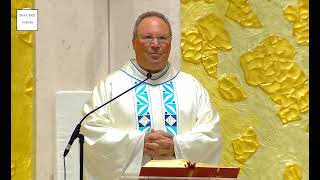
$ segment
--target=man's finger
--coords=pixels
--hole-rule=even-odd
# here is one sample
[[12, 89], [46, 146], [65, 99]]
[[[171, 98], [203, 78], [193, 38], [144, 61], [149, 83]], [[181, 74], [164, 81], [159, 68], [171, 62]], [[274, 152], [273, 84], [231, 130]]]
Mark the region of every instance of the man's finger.
[[148, 145], [144, 147], [144, 153], [153, 157], [166, 157], [171, 156], [175, 153], [174, 152], [173, 148], [154, 148], [157, 146], [152, 146], [152, 143], [148, 144]]
[[145, 148], [155, 151], [160, 148], [162, 147], [158, 144], [156, 143], [145, 143], [144, 147], [145, 145]]
[[159, 149], [157, 153], [159, 157], [160, 156], [169, 156], [170, 154], [170, 149], [166, 149], [168, 148], [164, 149]]
[[145, 137], [145, 142], [148, 142], [159, 139], [163, 136], [162, 135], [157, 133], [151, 133], [153, 132], [146, 134]]
[[159, 148], [168, 148], [172, 146], [173, 146], [173, 141], [170, 139], [158, 139], [160, 140], [156, 140], [153, 142], [157, 144], [161, 147]]
[[154, 152], [151, 150], [147, 148], [144, 148], [144, 154], [151, 156], [154, 156]]
[[161, 134], [161, 135], [171, 139], [173, 139], [173, 136], [170, 134], [164, 131], [160, 130], [156, 130], [155, 133], [157, 133]]

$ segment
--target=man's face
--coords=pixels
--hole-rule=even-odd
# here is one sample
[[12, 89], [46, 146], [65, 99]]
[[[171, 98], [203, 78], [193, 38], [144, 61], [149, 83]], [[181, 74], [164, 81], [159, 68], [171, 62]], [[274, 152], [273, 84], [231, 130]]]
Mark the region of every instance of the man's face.
[[135, 51], [137, 62], [143, 69], [149, 72], [154, 73], [161, 71], [167, 63], [171, 48], [171, 38], [169, 32], [169, 28], [165, 22], [160, 18], [152, 16], [153, 17], [148, 17], [143, 19], [138, 26], [137, 31], [137, 36], [132, 42]]

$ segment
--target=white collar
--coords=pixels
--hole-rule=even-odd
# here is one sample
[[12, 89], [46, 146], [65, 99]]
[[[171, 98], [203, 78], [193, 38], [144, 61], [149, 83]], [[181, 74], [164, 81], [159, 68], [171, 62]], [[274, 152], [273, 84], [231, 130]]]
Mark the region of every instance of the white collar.
[[[152, 75], [151, 79], [147, 80], [146, 83], [150, 85], [158, 85], [169, 81], [175, 78], [179, 72], [179, 71], [174, 68], [168, 63], [165, 67], [165, 68], [160, 71], [160, 72], [152, 74]], [[141, 81], [145, 79], [147, 76], [147, 74], [148, 72], [141, 68], [137, 63], [135, 59], [131, 59], [129, 62], [120, 69], [122, 71], [133, 78]]]
[[[159, 72], [155, 73], [152, 73], [152, 75], [151, 80], [155, 80], [161, 78], [168, 70], [170, 65], [169, 64], [168, 62], [165, 67]], [[133, 65], [134, 65], [137, 70], [145, 76], [147, 77], [147, 73], [148, 73], [146, 70], [142, 69], [143, 68], [139, 65], [135, 59], [132, 59], [130, 60]]]

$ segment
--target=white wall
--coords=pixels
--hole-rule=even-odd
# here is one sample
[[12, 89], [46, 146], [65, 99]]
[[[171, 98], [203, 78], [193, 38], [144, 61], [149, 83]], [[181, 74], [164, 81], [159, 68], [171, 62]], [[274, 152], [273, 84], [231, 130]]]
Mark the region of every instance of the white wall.
[[[64, 180], [64, 167], [62, 155], [70, 138], [70, 135], [74, 130], [77, 125], [82, 118], [82, 114], [79, 110], [91, 95], [91, 91], [58, 91], [56, 94], [56, 109], [55, 136], [55, 154], [54, 158], [55, 162], [54, 179], [57, 180]], [[80, 176], [80, 171], [79, 166], [80, 160], [79, 156], [80, 150], [80, 144], [78, 139], [76, 139], [73, 144], [68, 154], [65, 159], [66, 169], [66, 179], [71, 180], [78, 180]]]
[[34, 173], [33, 177], [37, 180], [48, 180], [53, 179], [54, 167], [55, 162], [54, 157], [55, 151], [54, 138], [55, 116], [55, 91], [80, 90], [91, 90], [98, 80], [103, 79], [108, 73], [117, 69], [130, 58], [134, 57], [134, 53], [132, 49], [131, 40], [132, 32], [134, 21], [138, 15], [147, 10], [156, 10], [164, 13], [169, 19], [172, 24], [173, 36], [172, 49], [170, 60], [175, 66], [179, 66], [180, 62], [180, 0], [96, 0], [92, 1], [80, 0], [58, 1], [46, 0], [36, 0], [35, 5], [38, 10], [38, 18], [39, 29], [36, 33], [35, 62], [35, 94], [34, 143], [36, 143], [34, 151], [35, 160]]
[[82, 0], [70, 0], [66, 1], [60, 0], [55, 1], [47, 0], [36, 1], [39, 19], [38, 18], [39, 29], [36, 33], [35, 83], [35, 116], [34, 143], [36, 143], [35, 154], [36, 157], [33, 177], [37, 180], [48, 180], [53, 179], [54, 162], [54, 152], [55, 148], [54, 144], [55, 100], [55, 92], [59, 90], [88, 90], [92, 88], [96, 82], [108, 73], [107, 60], [109, 54], [107, 50], [108, 40], [108, 1], [104, 0], [96, 0], [92, 1]]

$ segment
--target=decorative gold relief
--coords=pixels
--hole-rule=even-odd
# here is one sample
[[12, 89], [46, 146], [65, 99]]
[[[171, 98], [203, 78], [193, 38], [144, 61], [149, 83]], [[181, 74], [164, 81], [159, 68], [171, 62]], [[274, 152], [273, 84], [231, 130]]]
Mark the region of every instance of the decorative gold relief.
[[286, 165], [288, 166], [285, 168], [284, 175], [284, 180], [301, 180], [303, 175], [302, 172], [302, 171], [299, 165], [297, 164], [293, 164], [291, 163]]
[[15, 162], [11, 161], [11, 177], [15, 176], [16, 172], [16, 166]]
[[32, 77], [28, 79], [25, 86], [25, 91], [26, 95], [32, 97], [33, 85], [33, 78]]
[[298, 88], [297, 87], [293, 93], [298, 100], [298, 102], [297, 102], [299, 106], [300, 112], [305, 112], [309, 110], [309, 85], [306, 83], [304, 84]]
[[183, 32], [181, 38], [181, 44], [183, 59], [190, 62], [195, 63], [200, 63], [201, 61], [201, 55], [202, 41], [203, 41], [199, 33], [195, 31], [192, 31], [188, 32]]
[[17, 8], [15, 9], [31, 8], [33, 7], [32, 2], [31, 0], [14, 0], [12, 1], [13, 3], [13, 7]]
[[32, 46], [32, 32], [21, 31], [17, 31], [17, 33], [16, 31], [17, 37], [30, 46]]
[[241, 25], [247, 27], [258, 28], [262, 27], [262, 25], [256, 14], [253, 11], [249, 3], [248, 4], [248, 0], [229, 0], [229, 5], [226, 13], [226, 17], [228, 17], [233, 20], [237, 22]]
[[307, 82], [307, 77], [300, 67], [300, 66], [293, 62], [295, 54], [295, 50], [290, 44], [288, 40], [275, 35], [271, 35], [264, 40], [263, 43], [250, 52], [243, 54], [239, 60], [244, 71], [247, 83], [251, 85], [258, 86], [270, 96], [274, 102], [280, 106], [280, 110], [278, 114], [283, 123], [288, 123], [288, 122], [301, 119], [300, 113], [305, 112], [309, 110], [309, 88]]
[[215, 78], [217, 75], [217, 63], [218, 65], [217, 50], [218, 50], [217, 48], [210, 45], [205, 41], [203, 41], [202, 44], [201, 55], [202, 59], [202, 63], [206, 71], [209, 75], [211, 77]]
[[17, 9], [29, 8], [33, 8], [33, 0], [11, 0], [11, 57], [11, 129], [11, 180], [29, 179], [36, 179], [32, 177], [32, 158], [33, 146], [32, 135], [33, 115], [32, 117], [33, 110], [32, 85], [33, 63], [33, 33], [29, 31], [16, 31], [16, 13]]
[[215, 78], [217, 75], [217, 67], [218, 61], [217, 54], [219, 49], [224, 51], [228, 50], [232, 48], [230, 38], [228, 33], [224, 29], [222, 21], [220, 20], [212, 14], [208, 14], [210, 15], [204, 16], [197, 20], [196, 26], [199, 32], [196, 31], [182, 32], [181, 43], [181, 48], [183, 59], [190, 62], [197, 64], [201, 62], [209, 76]]
[[238, 80], [235, 75], [231, 75], [222, 75], [219, 79], [219, 91], [222, 97], [225, 99], [233, 101], [236, 101], [245, 99], [247, 97], [247, 93], [240, 87], [240, 84]]
[[30, 1], [24, 0], [11, 0], [11, 15], [12, 17], [16, 17], [16, 10], [19, 9], [28, 8], [32, 8], [32, 2], [29, 0]]
[[[230, 0], [215, 0], [213, 4], [208, 4], [201, 0], [197, 1], [189, 0], [188, 4], [181, 4], [180, 10], [181, 30], [187, 32], [191, 30], [196, 30], [196, 21], [207, 14], [212, 13], [223, 21], [225, 30], [230, 34], [233, 49], [227, 52], [218, 51], [221, 50], [213, 45], [209, 45], [216, 48], [218, 61], [217, 72], [216, 80], [209, 77], [206, 73], [203, 65], [191, 63], [182, 59], [181, 66], [182, 70], [195, 76], [204, 86], [208, 91], [211, 101], [221, 116], [221, 127], [223, 131], [223, 149], [219, 165], [240, 167], [239, 179], [254, 180], [262, 179], [267, 180], [284, 180], [285, 163], [294, 160], [298, 163], [303, 173], [303, 180], [309, 179], [309, 129], [308, 125], [309, 119], [309, 95], [308, 91], [309, 47], [297, 44], [293, 32], [293, 23], [288, 22], [283, 13], [287, 5], [298, 6], [298, 0], [283, 0], [279, 1], [265, 0], [259, 1], [247, 0], [251, 7], [251, 11], [256, 14], [263, 27], [257, 28], [243, 26], [226, 16]], [[257, 151], [243, 164], [236, 161], [232, 140], [237, 139], [250, 126], [254, 127], [259, 145]], [[235, 74], [248, 96], [245, 100], [237, 102], [225, 100], [219, 93], [219, 77], [224, 74]], [[243, 84], [249, 78], [245, 76], [244, 70], [236, 60], [246, 53], [248, 54], [247, 58], [251, 59], [246, 66], [250, 71], [250, 78], [252, 83], [249, 88]], [[268, 46], [275, 46], [271, 48], [259, 47], [271, 32], [280, 35], [288, 40], [292, 46], [288, 46], [286, 41], [273, 40], [269, 42]], [[301, 121], [285, 121], [292, 124], [283, 125], [280, 114], [289, 119], [301, 116]], [[243, 77], [236, 73], [243, 71]], [[203, 64], [205, 57], [201, 57], [201, 63]], [[207, 43], [204, 39], [202, 44]]]
[[284, 15], [287, 19], [289, 21], [293, 24], [293, 34], [296, 38], [296, 42], [301, 45], [309, 45], [309, 1], [307, 0], [299, 0], [297, 6], [288, 6], [284, 11]]
[[228, 33], [224, 28], [224, 23], [213, 14], [209, 14], [200, 18], [196, 21], [196, 26], [198, 30], [201, 35], [202, 39], [209, 43], [210, 45], [219, 49], [219, 50], [226, 51], [231, 49], [232, 48], [231, 41], [230, 37]]
[[258, 144], [256, 134], [253, 127], [249, 127], [238, 139], [232, 140], [232, 143], [234, 151], [234, 157], [238, 162], [243, 163], [248, 159], [255, 153], [258, 148]]
[[192, 31], [188, 32], [184, 32], [182, 33], [181, 44], [183, 59], [189, 62], [197, 64], [201, 62], [209, 76], [215, 78], [217, 73], [217, 65], [218, 61], [217, 56], [217, 48], [208, 44], [208, 43], [201, 38], [200, 34], [196, 31]]
[[287, 107], [281, 107], [279, 113], [278, 111], [278, 115], [281, 119], [283, 123], [288, 123], [288, 122], [301, 119], [300, 112], [299, 108], [297, 104], [293, 104]]

